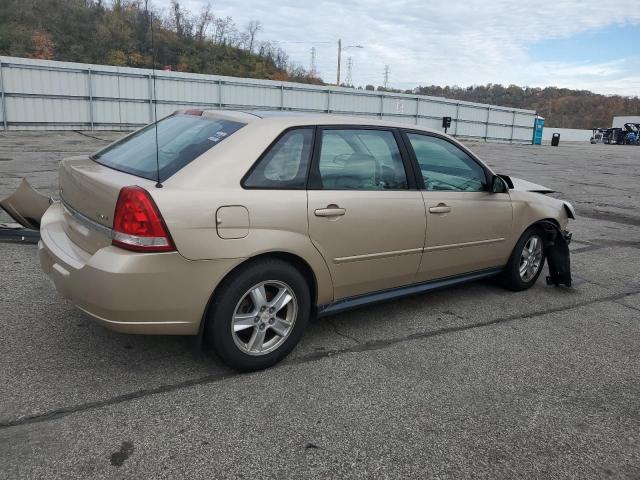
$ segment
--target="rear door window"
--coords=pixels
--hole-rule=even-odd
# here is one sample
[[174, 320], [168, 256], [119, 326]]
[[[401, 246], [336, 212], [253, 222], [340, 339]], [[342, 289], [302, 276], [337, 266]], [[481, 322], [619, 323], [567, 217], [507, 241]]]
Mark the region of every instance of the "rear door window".
[[[142, 129], [93, 155], [92, 159], [105, 166], [151, 180], [156, 180], [158, 176], [156, 162], [158, 162], [160, 182], [165, 180], [195, 159], [237, 131], [245, 124], [224, 119], [183, 114], [178, 114], [167, 117]], [[156, 158], [156, 137], [157, 139], [158, 154]]]
[[263, 156], [247, 177], [243, 183], [244, 188], [300, 189], [304, 189], [306, 185], [307, 169], [310, 159], [314, 132], [312, 128], [298, 128], [287, 131], [277, 141]]
[[318, 188], [333, 190], [400, 190], [409, 188], [406, 173], [399, 148], [392, 131], [372, 129], [327, 129], [322, 132], [320, 152], [317, 170], [314, 174]]

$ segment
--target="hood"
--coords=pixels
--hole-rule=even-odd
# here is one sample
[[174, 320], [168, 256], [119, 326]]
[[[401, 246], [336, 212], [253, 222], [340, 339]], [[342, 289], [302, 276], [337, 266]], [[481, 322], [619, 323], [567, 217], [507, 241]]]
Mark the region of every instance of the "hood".
[[547, 187], [524, 180], [512, 177], [511, 178], [511, 182], [512, 181], [514, 190], [522, 191], [526, 191], [544, 194], [553, 193], [556, 191]]

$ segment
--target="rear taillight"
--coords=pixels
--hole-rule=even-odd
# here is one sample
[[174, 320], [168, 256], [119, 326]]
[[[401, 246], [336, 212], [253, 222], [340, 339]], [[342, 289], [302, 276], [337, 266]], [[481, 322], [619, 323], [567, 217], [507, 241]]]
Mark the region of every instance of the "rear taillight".
[[162, 252], [176, 250], [167, 228], [152, 198], [146, 190], [138, 186], [128, 186], [121, 189], [115, 208], [112, 244], [124, 249], [141, 252]]

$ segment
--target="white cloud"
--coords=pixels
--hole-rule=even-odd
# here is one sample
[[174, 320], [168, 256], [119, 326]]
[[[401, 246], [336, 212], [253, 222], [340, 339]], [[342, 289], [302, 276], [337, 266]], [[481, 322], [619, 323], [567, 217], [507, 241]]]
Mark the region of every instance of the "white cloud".
[[[343, 66], [348, 56], [353, 56], [353, 79], [355, 84], [382, 84], [384, 64], [391, 65], [390, 85], [406, 89], [421, 84], [460, 85], [495, 83], [540, 86], [554, 85], [575, 88], [584, 88], [603, 93], [639, 94], [640, 72], [638, 56], [607, 63], [537, 62], [529, 57], [526, 46], [542, 40], [569, 37], [575, 34], [614, 25], [640, 25], [640, 9], [615, 9], [602, 0], [564, 1], [543, 0], [533, 3], [527, 2], [472, 0], [464, 2], [441, 2], [410, 0], [384, 2], [379, 0], [305, 1], [216, 0], [212, 2], [214, 12], [219, 16], [231, 16], [240, 28], [252, 19], [260, 20], [265, 26], [260, 38], [279, 42], [295, 61], [309, 67], [311, 43], [316, 42], [318, 68], [325, 81], [334, 81], [336, 69], [336, 40], [342, 38], [344, 44], [363, 44], [365, 49], [346, 50], [343, 54]], [[196, 13], [206, 0], [183, 0], [183, 4]], [[169, 0], [155, 0], [158, 5], [165, 5]]]

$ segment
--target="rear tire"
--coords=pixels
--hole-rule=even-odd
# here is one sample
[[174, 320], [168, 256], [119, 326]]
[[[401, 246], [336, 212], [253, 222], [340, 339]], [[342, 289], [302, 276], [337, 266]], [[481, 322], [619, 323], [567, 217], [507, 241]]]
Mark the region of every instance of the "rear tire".
[[516, 244], [501, 278], [503, 286], [513, 291], [520, 291], [528, 289], [535, 284], [544, 267], [546, 257], [544, 249], [544, 233], [541, 228], [534, 226], [525, 231]]
[[304, 277], [295, 267], [284, 261], [277, 259], [266, 259], [250, 263], [236, 271], [220, 285], [207, 313], [204, 333], [205, 341], [210, 345], [225, 364], [239, 371], [254, 371], [270, 367], [285, 358], [298, 343], [303, 334], [309, 319], [311, 308], [311, 299], [309, 287]]

